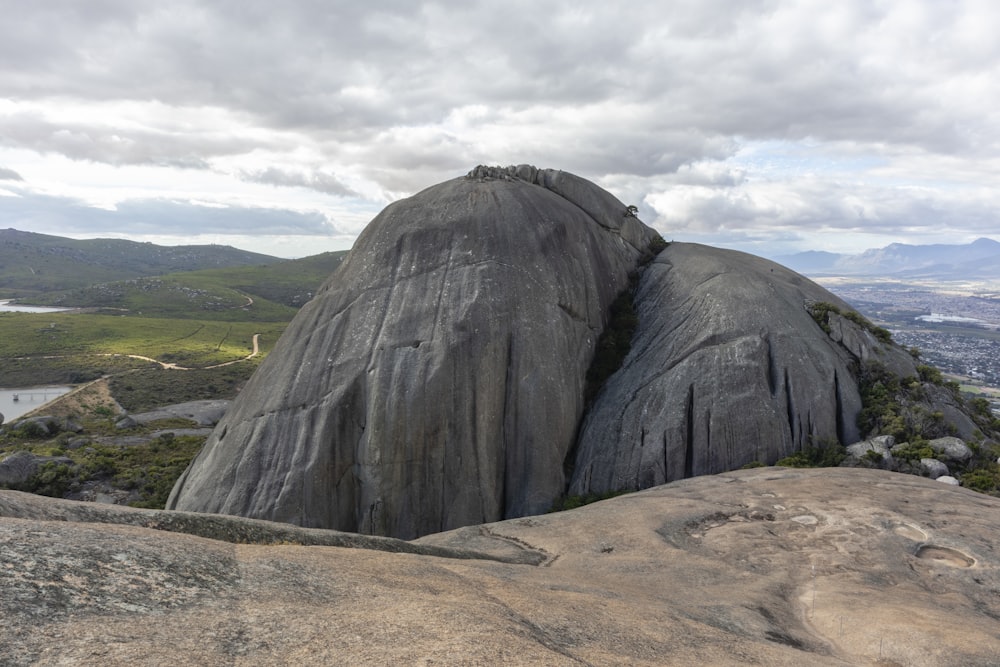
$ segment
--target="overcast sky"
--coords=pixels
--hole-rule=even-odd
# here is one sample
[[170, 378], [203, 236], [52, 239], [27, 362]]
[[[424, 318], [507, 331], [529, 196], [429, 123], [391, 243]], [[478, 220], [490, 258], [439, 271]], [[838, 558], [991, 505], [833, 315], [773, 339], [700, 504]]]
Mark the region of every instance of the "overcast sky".
[[699, 241], [771, 256], [802, 249], [856, 251], [893, 242], [963, 242], [1000, 233], [1000, 3], [990, 0], [690, 0], [577, 0], [347, 1], [334, 0], [0, 0], [0, 227], [79, 237], [112, 236], [166, 243], [222, 243], [291, 258], [345, 247], [385, 204], [484, 164], [526, 163], [572, 171], [612, 191], [669, 239]]

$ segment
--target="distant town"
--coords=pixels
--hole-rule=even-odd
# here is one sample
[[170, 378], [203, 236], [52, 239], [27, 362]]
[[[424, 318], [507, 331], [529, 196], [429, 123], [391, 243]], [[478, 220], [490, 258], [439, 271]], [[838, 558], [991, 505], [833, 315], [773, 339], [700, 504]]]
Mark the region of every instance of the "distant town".
[[864, 315], [892, 332], [894, 340], [904, 346], [918, 349], [922, 360], [937, 367], [963, 384], [964, 389], [987, 396], [1000, 408], [1000, 296], [986, 285], [942, 283], [936, 286], [892, 281], [866, 281], [855, 279], [818, 279], [823, 285], [856, 308]]

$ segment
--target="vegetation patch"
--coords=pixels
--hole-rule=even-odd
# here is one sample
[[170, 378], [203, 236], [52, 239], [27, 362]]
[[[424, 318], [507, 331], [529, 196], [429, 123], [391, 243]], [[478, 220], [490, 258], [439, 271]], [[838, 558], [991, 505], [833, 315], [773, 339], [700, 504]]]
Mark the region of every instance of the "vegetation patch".
[[822, 441], [815, 444], [809, 444], [801, 450], [777, 461], [775, 465], [779, 466], [799, 468], [830, 467], [836, 467], [846, 458], [847, 454], [845, 446], [835, 440], [830, 441]]
[[656, 234], [650, 242], [648, 248], [654, 257], [668, 247], [669, 243], [662, 238], [659, 234]]
[[0, 387], [25, 387], [47, 385], [73, 385], [87, 383], [105, 376], [153, 366], [152, 362], [121, 356], [109, 356], [85, 354], [53, 357], [38, 357], [0, 358]]
[[19, 360], [46, 362], [53, 358], [70, 359], [69, 363], [80, 366], [80, 356], [109, 355], [136, 355], [189, 367], [202, 367], [243, 359], [253, 351], [253, 335], [258, 334], [262, 354], [269, 350], [286, 326], [286, 322], [230, 322], [206, 320], [126, 317], [67, 313], [40, 314], [30, 313], [2, 313], [0, 317], [0, 366]]
[[586, 376], [585, 403], [589, 406], [607, 379], [620, 368], [631, 347], [631, 342], [639, 323], [639, 319], [634, 307], [633, 294], [634, 284], [621, 293], [611, 305], [608, 325], [602, 333], [597, 343], [594, 356]]
[[156, 367], [118, 375], [110, 379], [109, 384], [112, 394], [121, 406], [129, 412], [144, 412], [167, 405], [199, 400], [230, 399], [235, 396], [259, 365], [256, 359], [217, 368], [183, 371], [169, 370]]
[[877, 326], [856, 311], [850, 310], [843, 310], [830, 302], [815, 302], [808, 305], [809, 313], [826, 334], [832, 333], [829, 321], [832, 312], [856, 324], [870, 333], [883, 343], [890, 343], [892, 339], [891, 333], [886, 329]]
[[[881, 435], [891, 435], [899, 442], [917, 441], [953, 435], [953, 427], [945, 421], [943, 413], [936, 411], [932, 412], [920, 403], [927, 397], [920, 377], [901, 378], [892, 373], [883, 365], [870, 360], [861, 366], [858, 378], [863, 407], [858, 417], [858, 426], [866, 438]], [[922, 376], [940, 380], [940, 373], [925, 371]], [[957, 401], [963, 401], [956, 384], [955, 391]]]
[[199, 436], [176, 436], [168, 431], [143, 444], [125, 446], [93, 442], [74, 448], [67, 448], [68, 434], [63, 434], [57, 439], [39, 442], [26, 442], [16, 434], [6, 435], [0, 448], [0, 458], [16, 451], [23, 451], [44, 456], [59, 456], [59, 459], [43, 463], [35, 474], [23, 483], [12, 485], [8, 488], [59, 498], [79, 492], [90, 486], [100, 485], [119, 490], [133, 491], [136, 499], [128, 503], [132, 506], [162, 509], [176, 481], [203, 445], [206, 438]]

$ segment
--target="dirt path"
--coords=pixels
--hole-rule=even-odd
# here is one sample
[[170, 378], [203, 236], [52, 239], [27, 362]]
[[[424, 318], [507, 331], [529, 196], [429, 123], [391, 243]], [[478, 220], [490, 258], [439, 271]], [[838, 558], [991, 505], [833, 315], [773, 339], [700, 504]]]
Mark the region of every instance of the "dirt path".
[[[201, 370], [218, 368], [227, 366], [249, 360], [259, 355], [259, 338], [260, 334], [254, 334], [252, 338], [252, 350], [250, 354], [240, 359], [197, 368], [185, 367], [169, 362], [164, 362], [147, 356], [132, 354], [127, 354], [117, 355], [147, 361], [158, 364], [164, 369], [188, 371], [189, 370]], [[107, 354], [103, 356], [117, 356], [111, 354]]]

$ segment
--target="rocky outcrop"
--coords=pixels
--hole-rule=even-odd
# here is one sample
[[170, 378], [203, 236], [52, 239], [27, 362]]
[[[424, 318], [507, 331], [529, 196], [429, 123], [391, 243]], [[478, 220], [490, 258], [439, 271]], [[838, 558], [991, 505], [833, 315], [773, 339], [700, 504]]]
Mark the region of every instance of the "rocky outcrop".
[[[333, 665], [439, 664], [600, 665], [901, 665], [947, 667], [995, 665], [999, 654], [1000, 582], [1000, 500], [924, 479], [875, 470], [843, 469], [803, 470], [761, 468], [687, 480], [564, 512], [471, 527], [407, 542], [300, 529], [231, 517], [105, 507], [0, 491], [0, 663], [16, 665]], [[337, 547], [299, 541], [303, 534], [357, 540]], [[510, 562], [514, 554], [536, 558]]]
[[893, 458], [891, 450], [895, 443], [895, 437], [888, 435], [883, 436], [878, 436], [864, 441], [847, 446], [846, 449], [848, 456], [858, 459], [869, 457], [873, 454], [880, 460]]
[[[805, 447], [827, 441], [849, 443], [859, 440], [857, 417], [862, 404], [855, 372], [860, 361], [876, 360], [904, 375], [917, 375], [912, 357], [901, 349], [884, 342], [861, 325], [837, 313], [851, 309], [831, 293], [798, 274], [766, 260], [746, 254], [694, 244], [673, 243], [645, 268], [635, 296], [640, 326], [622, 368], [609, 379], [583, 422], [570, 490], [575, 495], [643, 488], [686, 477], [735, 469], [754, 461], [771, 463]], [[817, 322], [809, 308], [816, 304], [829, 304], [826, 321]]]
[[950, 475], [950, 471], [945, 463], [937, 459], [925, 458], [921, 458], [919, 463], [922, 474], [932, 479], [936, 479], [940, 477]]
[[59, 465], [72, 465], [74, 461], [65, 457], [42, 456], [25, 451], [18, 451], [3, 458], [0, 462], [0, 487], [12, 487], [16, 488], [30, 480], [39, 470], [43, 464], [52, 463]]
[[584, 378], [611, 302], [626, 286], [656, 234], [631, 215], [624, 204], [591, 183], [567, 173], [525, 167], [483, 168], [390, 205], [368, 226], [345, 261], [317, 295], [299, 314], [237, 399], [173, 491], [168, 507], [262, 518], [310, 526], [409, 537], [456, 527], [546, 511], [565, 489], [564, 460], [572, 446], [583, 410]]
[[[885, 420], [934, 420], [938, 435], [974, 436], [976, 426], [949, 388], [919, 381], [915, 358], [831, 293], [795, 272], [758, 257], [694, 244], [674, 243], [652, 258], [665, 244], [629, 207], [593, 184], [565, 172], [523, 166], [474, 168], [467, 176], [441, 184], [387, 207], [364, 231], [350, 254], [314, 299], [304, 307], [221, 421], [172, 492], [168, 508], [241, 515], [302, 525], [408, 538], [461, 526], [544, 512], [564, 493], [579, 496], [640, 489], [691, 476], [734, 470], [750, 463], [766, 464], [826, 442], [855, 443], [867, 435], [859, 424], [865, 387], [889, 378], [909, 392], [906, 405]], [[629, 354], [592, 401], [586, 373], [617, 296], [635, 286], [633, 296], [638, 322]], [[859, 454], [848, 461], [863, 466], [892, 461], [889, 453]], [[614, 367], [598, 357], [603, 375]]]
[[151, 411], [128, 415], [136, 424], [146, 424], [160, 420], [173, 419], [185, 419], [193, 422], [200, 426], [213, 426], [219, 422], [231, 404], [231, 400], [214, 399], [212, 400], [201, 400], [169, 405]]
[[972, 450], [960, 439], [956, 437], [943, 437], [930, 440], [927, 444], [935, 453], [937, 457], [949, 462], [960, 463], [966, 463], [972, 458], [973, 454]]
[[132, 414], [123, 413], [116, 421], [115, 426], [119, 429], [131, 429], [137, 426], [162, 420], [177, 419], [184, 419], [192, 422], [200, 426], [213, 426], [219, 422], [229, 407], [231, 400], [213, 399], [186, 402], [164, 406], [147, 412]]

